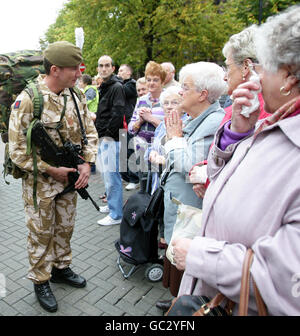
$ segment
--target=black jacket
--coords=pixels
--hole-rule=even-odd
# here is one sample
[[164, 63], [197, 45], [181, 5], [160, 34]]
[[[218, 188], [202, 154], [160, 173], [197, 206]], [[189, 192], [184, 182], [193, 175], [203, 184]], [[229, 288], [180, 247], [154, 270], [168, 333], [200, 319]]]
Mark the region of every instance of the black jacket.
[[123, 86], [125, 94], [126, 99], [125, 108], [125, 118], [128, 125], [130, 121], [136, 104], [137, 96], [136, 86], [136, 82], [134, 79], [130, 78], [131, 79], [124, 80], [124, 84]]
[[119, 130], [123, 128], [123, 121], [125, 110], [125, 95], [122, 82], [116, 75], [112, 75], [112, 77], [107, 81], [102, 83], [99, 89], [99, 101], [95, 125], [98, 132], [99, 138], [106, 137], [112, 137], [115, 141], [119, 141]]

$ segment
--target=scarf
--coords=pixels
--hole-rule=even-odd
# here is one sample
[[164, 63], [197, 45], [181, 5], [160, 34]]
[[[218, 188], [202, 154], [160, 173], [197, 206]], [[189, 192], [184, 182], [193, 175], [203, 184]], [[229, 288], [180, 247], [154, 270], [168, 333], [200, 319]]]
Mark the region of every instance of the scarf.
[[284, 119], [288, 117], [291, 117], [300, 113], [299, 108], [300, 110], [300, 96], [298, 96], [293, 99], [282, 106], [273, 114], [266, 118], [257, 129], [254, 134], [255, 137], [267, 127], [274, 124], [279, 121]]

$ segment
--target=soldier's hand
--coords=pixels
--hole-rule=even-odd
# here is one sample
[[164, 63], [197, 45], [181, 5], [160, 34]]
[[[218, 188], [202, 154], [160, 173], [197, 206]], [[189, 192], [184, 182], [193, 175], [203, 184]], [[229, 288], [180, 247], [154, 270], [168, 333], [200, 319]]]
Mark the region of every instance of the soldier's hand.
[[68, 174], [71, 172], [76, 172], [76, 170], [75, 168], [59, 167], [54, 167], [50, 166], [47, 170], [46, 173], [51, 176], [56, 180], [62, 183], [68, 183]]
[[78, 189], [84, 188], [87, 186], [90, 175], [91, 169], [90, 165], [87, 163], [83, 163], [85, 164], [78, 165], [79, 177], [75, 184], [75, 188]]

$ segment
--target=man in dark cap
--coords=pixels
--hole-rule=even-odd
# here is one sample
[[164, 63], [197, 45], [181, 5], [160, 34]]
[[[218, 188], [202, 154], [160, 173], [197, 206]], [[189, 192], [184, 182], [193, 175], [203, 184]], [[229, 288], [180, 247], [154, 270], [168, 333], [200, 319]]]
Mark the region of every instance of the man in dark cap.
[[[74, 273], [70, 267], [72, 259], [70, 242], [75, 222], [77, 195], [75, 191], [58, 196], [68, 184], [68, 173], [75, 172], [76, 168], [58, 167], [54, 166], [49, 162], [42, 160], [38, 147], [36, 164], [32, 154], [26, 155], [26, 132], [33, 118], [33, 98], [24, 90], [18, 97], [12, 108], [9, 130], [9, 150], [12, 161], [23, 170], [27, 172], [27, 176], [22, 182], [27, 227], [29, 231], [28, 238], [28, 251], [30, 267], [28, 277], [34, 284], [34, 289], [39, 302], [44, 309], [54, 313], [57, 309], [57, 302], [51, 290], [49, 282], [64, 283], [79, 288], [86, 286], [86, 280], [81, 276]], [[44, 54], [44, 64], [46, 75], [41, 75], [37, 78], [36, 86], [43, 97], [43, 109], [40, 119], [48, 133], [59, 148], [67, 139], [75, 145], [81, 146], [85, 162], [76, 167], [80, 175], [75, 185], [75, 189], [86, 188], [90, 174], [90, 164], [94, 163], [97, 154], [98, 136], [93, 122], [90, 117], [84, 96], [72, 95], [70, 88], [74, 87], [77, 80], [81, 75], [79, 66], [82, 61], [81, 50], [69, 42], [56, 42], [49, 45]], [[83, 141], [80, 123], [77, 116], [75, 104], [77, 104], [86, 134], [87, 142]], [[33, 185], [37, 182], [36, 195], [37, 208], [35, 207]], [[36, 168], [38, 172], [37, 176], [33, 173]]]

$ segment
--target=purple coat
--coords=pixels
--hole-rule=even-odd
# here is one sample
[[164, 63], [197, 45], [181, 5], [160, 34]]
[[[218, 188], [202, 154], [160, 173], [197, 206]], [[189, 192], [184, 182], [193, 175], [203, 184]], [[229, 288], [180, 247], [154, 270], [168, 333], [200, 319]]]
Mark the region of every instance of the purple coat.
[[[193, 293], [212, 297], [219, 291], [237, 303], [239, 298], [242, 265], [247, 247], [252, 247], [255, 255], [251, 269], [251, 273], [267, 306], [270, 315], [300, 315], [300, 141], [300, 115], [282, 120], [267, 128], [254, 139], [252, 135], [239, 142], [228, 147], [223, 151], [214, 145], [209, 155], [208, 172], [211, 182], [205, 196], [203, 206], [203, 221], [199, 236], [195, 237], [187, 254], [186, 267], [178, 295]], [[257, 314], [253, 291], [253, 287], [250, 290], [249, 315]], [[215, 143], [219, 143], [223, 128], [222, 126], [216, 134]], [[233, 313], [237, 314], [237, 305]]]

